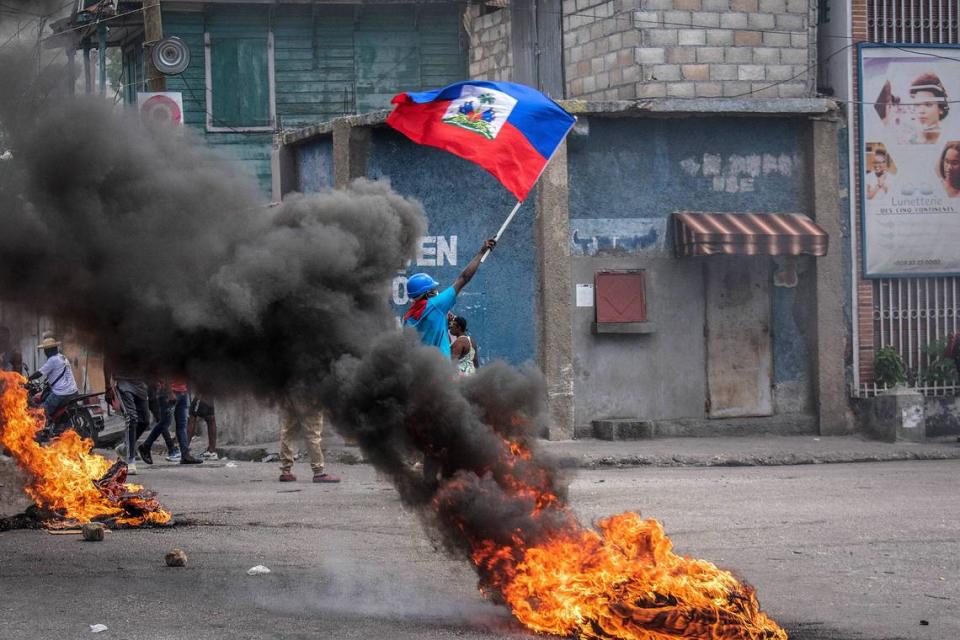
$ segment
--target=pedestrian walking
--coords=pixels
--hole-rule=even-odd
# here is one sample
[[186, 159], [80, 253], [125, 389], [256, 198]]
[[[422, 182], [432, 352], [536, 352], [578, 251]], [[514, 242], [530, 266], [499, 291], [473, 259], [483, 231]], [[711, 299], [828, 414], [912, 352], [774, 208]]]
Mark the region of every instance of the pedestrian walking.
[[170, 461], [188, 465], [195, 464], [201, 464], [203, 460], [192, 456], [190, 450], [187, 424], [188, 420], [188, 395], [186, 382], [179, 380], [171, 380], [160, 385], [157, 395], [159, 410], [161, 415], [160, 419], [144, 442], [138, 448], [141, 458], [146, 464], [153, 464], [151, 449], [153, 443], [161, 434], [167, 442], [170, 438], [168, 429], [172, 420], [175, 424], [178, 448], [173, 448], [171, 441], [167, 443], [169, 454], [166, 459]]
[[128, 467], [127, 471], [128, 475], [136, 475], [138, 471], [135, 464], [138, 438], [147, 430], [149, 423], [149, 414], [148, 401], [149, 393], [148, 386], [143, 377], [135, 372], [126, 370], [113, 368], [111, 364], [105, 362], [105, 380], [113, 380], [117, 393], [119, 403], [126, 423], [126, 443], [125, 456]]
[[203, 420], [206, 428], [207, 440], [206, 450], [202, 452], [200, 457], [205, 460], [219, 460], [216, 449], [217, 441], [217, 424], [215, 410], [215, 402], [211, 399], [195, 393], [189, 407], [189, 419], [187, 431], [187, 441], [191, 443], [197, 431], [197, 424], [199, 420]]
[[413, 301], [403, 317], [403, 325], [416, 328], [423, 344], [437, 347], [445, 356], [450, 357], [451, 353], [447, 316], [454, 306], [458, 295], [465, 285], [473, 278], [485, 253], [493, 250], [497, 241], [489, 238], [474, 257], [463, 270], [451, 286], [438, 293], [439, 283], [426, 273], [418, 273], [411, 276], [406, 285], [408, 297]]
[[292, 472], [295, 456], [292, 444], [297, 435], [301, 436], [306, 446], [315, 483], [339, 483], [341, 478], [325, 472], [325, 461], [321, 445], [322, 441], [323, 415], [299, 399], [288, 396], [280, 404], [280, 457], [281, 469], [280, 482], [294, 482], [297, 478]]
[[145, 440], [137, 448], [141, 459], [148, 464], [153, 464], [151, 450], [152, 445], [158, 437], [162, 437], [168, 453], [166, 459], [172, 461], [180, 459], [180, 451], [169, 432], [169, 426], [172, 420], [171, 404], [165, 394], [162, 381], [148, 385], [148, 404], [149, 412], [153, 416], [155, 424]]
[[451, 359], [455, 364], [460, 376], [466, 376], [474, 374], [479, 366], [478, 355], [478, 348], [473, 338], [467, 331], [467, 320], [461, 316], [455, 316], [450, 322], [449, 331], [453, 339], [451, 346]]

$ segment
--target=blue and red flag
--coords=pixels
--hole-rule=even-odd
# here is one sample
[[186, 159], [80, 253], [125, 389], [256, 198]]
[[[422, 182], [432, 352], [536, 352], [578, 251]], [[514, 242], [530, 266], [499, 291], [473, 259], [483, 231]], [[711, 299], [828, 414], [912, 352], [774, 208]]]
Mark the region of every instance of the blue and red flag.
[[575, 119], [555, 102], [541, 93], [525, 85], [507, 82], [465, 81], [432, 91], [399, 94], [391, 100], [396, 106], [387, 119], [387, 123], [416, 143], [440, 148], [480, 165], [496, 178], [521, 201], [525, 199], [553, 154], [574, 124]]

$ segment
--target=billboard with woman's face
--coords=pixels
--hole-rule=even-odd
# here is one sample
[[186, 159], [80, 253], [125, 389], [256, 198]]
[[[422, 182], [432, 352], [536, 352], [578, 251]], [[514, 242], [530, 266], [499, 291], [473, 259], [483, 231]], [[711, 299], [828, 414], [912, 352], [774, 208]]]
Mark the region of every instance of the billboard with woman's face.
[[862, 45], [860, 49], [861, 196], [864, 274], [868, 277], [879, 277], [960, 274], [960, 47], [947, 45], [925, 46]]

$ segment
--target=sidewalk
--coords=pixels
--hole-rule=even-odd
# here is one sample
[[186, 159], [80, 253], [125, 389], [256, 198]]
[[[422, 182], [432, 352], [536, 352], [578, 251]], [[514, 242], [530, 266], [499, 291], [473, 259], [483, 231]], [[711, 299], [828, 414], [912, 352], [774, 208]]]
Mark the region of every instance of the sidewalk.
[[705, 437], [671, 438], [625, 441], [576, 440], [543, 443], [543, 448], [558, 458], [563, 466], [590, 468], [640, 466], [674, 467], [679, 466], [766, 466], [911, 460], [929, 460], [960, 459], [960, 444], [956, 440], [918, 444], [910, 443], [887, 443], [864, 439], [858, 436], [835, 436], [831, 437], [758, 435], [754, 437]]
[[[590, 439], [562, 441], [540, 441], [541, 447], [565, 467], [593, 468], [651, 466], [661, 467], [766, 466], [891, 461], [960, 459], [960, 442], [953, 438], [919, 444], [909, 443], [887, 443], [863, 439], [858, 436], [829, 437], [760, 435], [755, 437], [707, 437], [671, 438], [625, 441], [605, 441]], [[234, 460], [276, 461], [279, 441], [255, 445], [220, 447], [217, 452]], [[324, 434], [324, 448], [330, 464], [356, 464], [365, 462], [358, 447], [345, 445], [337, 434]]]

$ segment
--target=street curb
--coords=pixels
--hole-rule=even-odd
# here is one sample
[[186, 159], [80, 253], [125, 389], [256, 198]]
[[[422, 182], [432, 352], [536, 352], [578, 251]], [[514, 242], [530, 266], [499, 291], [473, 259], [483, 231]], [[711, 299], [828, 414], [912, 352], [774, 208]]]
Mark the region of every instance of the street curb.
[[[538, 448], [560, 468], [602, 469], [644, 467], [753, 467], [907, 461], [927, 461], [960, 460], [960, 445], [923, 446], [915, 450], [902, 445], [891, 444], [889, 450], [864, 450], [849, 442], [831, 451], [813, 451], [789, 452], [785, 450], [789, 443], [782, 445], [779, 451], [770, 446], [766, 451], [715, 453], [702, 452], [690, 455], [663, 453], [602, 455], [604, 452], [583, 453], [555, 451], [549, 444]], [[259, 445], [229, 445], [218, 447], [218, 454], [231, 460], [260, 462], [267, 458], [272, 462], [277, 459], [278, 443], [268, 443]], [[368, 464], [357, 447], [344, 447], [337, 442], [324, 447], [328, 461], [335, 464]]]
[[960, 459], [960, 448], [956, 451], [922, 451], [918, 452], [900, 451], [881, 454], [831, 453], [812, 455], [778, 454], [747, 456], [713, 456], [709, 457], [687, 456], [631, 456], [613, 457], [607, 456], [592, 458], [558, 457], [559, 465], [565, 468], [582, 468], [591, 469], [645, 467], [738, 467], [783, 466], [902, 461], [928, 461]]

